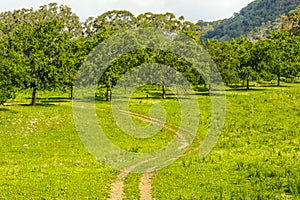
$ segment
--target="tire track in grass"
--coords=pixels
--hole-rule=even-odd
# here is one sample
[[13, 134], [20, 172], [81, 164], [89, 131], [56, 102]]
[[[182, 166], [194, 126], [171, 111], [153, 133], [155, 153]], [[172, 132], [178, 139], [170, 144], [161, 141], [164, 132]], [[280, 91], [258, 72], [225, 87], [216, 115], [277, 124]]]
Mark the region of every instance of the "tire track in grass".
[[149, 200], [153, 199], [151, 191], [152, 191], [152, 187], [151, 182], [153, 174], [154, 173], [147, 173], [147, 172], [143, 174], [140, 179], [139, 189], [140, 191], [140, 199], [143, 200]]
[[[111, 184], [111, 188], [109, 200], [122, 200], [125, 194], [123, 190], [124, 186], [124, 178], [133, 170], [137, 167], [150, 161], [158, 158], [156, 157], [149, 159], [136, 164], [136, 165], [131, 166], [124, 170], [119, 173], [115, 180]], [[189, 145], [182, 132], [177, 131], [178, 127], [176, 126], [166, 125], [164, 121], [156, 118], [152, 118], [148, 116], [139, 114], [134, 112], [119, 110], [120, 114], [129, 115], [144, 122], [151, 123], [158, 126], [162, 126], [166, 129], [174, 133], [178, 133], [175, 135], [182, 141], [182, 145], [178, 149], [180, 150], [185, 148]], [[152, 190], [151, 180], [154, 174], [150, 172], [156, 167], [150, 168], [143, 173], [140, 179], [139, 189], [140, 191], [140, 199], [145, 200], [152, 200], [153, 198], [151, 190]], [[174, 161], [178, 159], [178, 158], [183, 157], [191, 153], [195, 152], [199, 150], [202, 144], [200, 144], [197, 148], [178, 157], [172, 158], [165, 162]], [[182, 131], [194, 136], [194, 134], [188, 130], [181, 127]], [[97, 110], [104, 110], [109, 111], [106, 109], [101, 109], [97, 108]]]
[[124, 178], [133, 170], [137, 167], [152, 160], [156, 159], [157, 158], [153, 158], [141, 162], [126, 169], [121, 172], [120, 173], [115, 180], [111, 185], [110, 200], [122, 200], [124, 195], [123, 189], [124, 187]]
[[[164, 121], [162, 121], [159, 119], [155, 118], [151, 118], [147, 116], [132, 112], [121, 110], [119, 110], [120, 113], [126, 115], [131, 115], [131, 116], [144, 122], [149, 122], [153, 124], [153, 125], [162, 126], [166, 129], [174, 133], [178, 133], [175, 135], [181, 140], [181, 144], [182, 144], [178, 149], [180, 150], [185, 148], [189, 145], [182, 132], [177, 131], [178, 127], [173, 127], [170, 125], [166, 125]], [[124, 190], [123, 192], [124, 184], [124, 178], [133, 170], [137, 167], [152, 160], [156, 159], [157, 158], [153, 158], [144, 161], [128, 168], [124, 170], [119, 174], [115, 180], [111, 185], [110, 200], [122, 200], [124, 196]], [[143, 173], [140, 179], [139, 189], [140, 191], [140, 199], [143, 200], [152, 200], [153, 198], [151, 190], [152, 190], [151, 180], [153, 175], [154, 174], [150, 172], [151, 170], [152, 172], [153, 168], [149, 168], [145, 173]], [[188, 130], [184, 130], [184, 132], [186, 132], [194, 136], [194, 134]], [[169, 159], [171, 160], [175, 160], [182, 156], [183, 155], [180, 156], [175, 158]]]

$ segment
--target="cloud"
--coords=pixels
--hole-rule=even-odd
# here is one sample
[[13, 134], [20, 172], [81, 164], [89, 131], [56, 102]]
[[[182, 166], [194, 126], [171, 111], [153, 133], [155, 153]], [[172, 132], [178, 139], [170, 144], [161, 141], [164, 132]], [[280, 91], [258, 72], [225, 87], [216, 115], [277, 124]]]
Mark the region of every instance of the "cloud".
[[[110, 10], [128, 10], [136, 15], [149, 11], [155, 13], [173, 12], [177, 17], [184, 16], [188, 21], [196, 22], [201, 19], [208, 21], [219, 19], [227, 18], [232, 16], [234, 12], [239, 12], [241, 8], [254, 0], [181, 0], [125, 0], [87, 0], [83, 1], [77, 0], [56, 0], [57, 3], [66, 5], [72, 8], [73, 11], [79, 16], [81, 20], [84, 20], [90, 16], [98, 16], [103, 13]], [[0, 11], [14, 10], [24, 8], [28, 8], [32, 7], [36, 9], [40, 6], [53, 2], [53, 0], [16, 0], [12, 1], [0, 1]]]

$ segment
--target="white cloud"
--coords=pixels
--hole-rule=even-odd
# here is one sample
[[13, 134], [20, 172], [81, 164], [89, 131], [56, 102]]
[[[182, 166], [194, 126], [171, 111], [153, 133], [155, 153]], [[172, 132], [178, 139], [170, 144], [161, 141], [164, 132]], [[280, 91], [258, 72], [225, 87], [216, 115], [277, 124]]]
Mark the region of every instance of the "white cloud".
[[[110, 0], [86, 0], [82, 1], [78, 0], [56, 0], [57, 3], [66, 5], [72, 8], [73, 11], [83, 20], [90, 16], [97, 16], [107, 11], [116, 9], [121, 10], [128, 10], [136, 15], [148, 11], [155, 13], [173, 12], [178, 17], [182, 15], [189, 21], [196, 22], [201, 19], [206, 20], [213, 20], [231, 17], [234, 12], [238, 12], [243, 7], [255, 0], [183, 0]], [[0, 1], [0, 11], [14, 10], [17, 9], [34, 7], [35, 9], [42, 5], [47, 4], [54, 1], [48, 0], [16, 0], [12, 1]]]

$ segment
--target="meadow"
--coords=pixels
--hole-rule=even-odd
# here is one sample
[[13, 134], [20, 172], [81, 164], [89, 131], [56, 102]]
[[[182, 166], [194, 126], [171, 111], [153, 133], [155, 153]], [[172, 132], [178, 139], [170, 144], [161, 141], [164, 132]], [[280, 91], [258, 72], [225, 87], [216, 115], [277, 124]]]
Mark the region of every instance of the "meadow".
[[[226, 92], [227, 105], [225, 126], [215, 147], [207, 157], [199, 158], [199, 147], [209, 125], [210, 117], [210, 98], [205, 92], [199, 92], [197, 96], [201, 108], [200, 123], [197, 135], [193, 142], [184, 155], [170, 165], [153, 173], [151, 180], [152, 188], [152, 196], [157, 199], [300, 199], [300, 84], [285, 84], [280, 87], [256, 87], [249, 91], [229, 88]], [[10, 105], [0, 107], [0, 199], [106, 199], [110, 197], [111, 184], [117, 176], [119, 171], [98, 162], [83, 145], [77, 132], [74, 124], [71, 101], [63, 94], [59, 95], [48, 93], [40, 95], [37, 106], [29, 106], [23, 102], [29, 101], [26, 94], [20, 96]], [[147, 152], [162, 148], [174, 137], [174, 133], [164, 128], [155, 136], [145, 139], [140, 139], [124, 134], [115, 124], [109, 103], [99, 100], [96, 104], [99, 122], [113, 143], [128, 151], [137, 152]], [[176, 98], [169, 98], [164, 100], [160, 99], [158, 91], [149, 94], [149, 98], [145, 98], [145, 92], [141, 89], [130, 102], [130, 110], [141, 115], [148, 115], [149, 108], [154, 104], [159, 103], [165, 108], [168, 114], [167, 123], [175, 126], [179, 124], [179, 109]], [[140, 199], [139, 184], [141, 174], [132, 173], [124, 178], [124, 199]], [[137, 119], [133, 120], [143, 127], [149, 123]]]

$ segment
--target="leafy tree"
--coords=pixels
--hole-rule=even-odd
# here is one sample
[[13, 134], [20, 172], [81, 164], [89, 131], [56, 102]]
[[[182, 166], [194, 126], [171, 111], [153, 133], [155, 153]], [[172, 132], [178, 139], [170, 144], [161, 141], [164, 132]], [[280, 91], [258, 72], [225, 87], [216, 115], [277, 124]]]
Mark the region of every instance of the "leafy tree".
[[145, 12], [147, 13], [140, 14], [137, 18], [139, 27], [150, 27], [163, 28], [163, 29], [175, 31], [180, 30], [183, 28], [183, 22], [184, 18], [182, 17], [181, 17], [178, 19], [176, 19], [175, 15], [172, 13], [160, 14], [156, 14], [149, 12]]
[[[142, 64], [158, 64], [172, 67], [179, 72], [185, 73], [189, 80], [193, 81], [193, 83], [199, 82], [200, 74], [192, 70], [190, 65], [186, 61], [182, 60], [174, 53], [161, 50], [158, 48], [150, 48], [154, 41], [158, 44], [162, 44], [163, 39], [161, 38], [162, 34], [155, 34], [151, 31], [151, 35], [136, 33], [138, 34], [126, 34], [119, 36], [114, 36], [100, 45], [88, 58], [83, 71], [80, 75], [83, 81], [82, 86], [98, 83], [100, 87], [106, 88], [106, 100], [110, 102], [111, 90], [119, 80], [121, 76], [130, 70]], [[161, 80], [163, 98], [166, 98], [166, 88], [165, 81], [169, 82], [173, 78], [173, 74], [171, 75], [169, 71], [154, 71], [154, 66], [149, 66], [143, 71], [139, 71], [139, 77], [133, 77], [138, 84], [141, 80], [142, 77], [143, 81], [152, 80], [157, 77], [157, 81]], [[105, 67], [107, 59], [111, 62], [108, 68]], [[120, 44], [124, 44], [124, 48], [119, 48]], [[139, 29], [139, 31], [146, 31], [149, 29]], [[90, 81], [87, 81], [86, 77], [90, 76]], [[120, 55], [118, 54], [125, 51], [125, 54]], [[105, 70], [103, 75], [101, 70]], [[100, 73], [102, 77], [97, 77]], [[142, 41], [143, 45], [138, 43]], [[150, 73], [152, 77], [149, 77], [149, 71]], [[187, 44], [183, 43], [184, 47]], [[96, 80], [100, 78], [100, 81]]]
[[106, 29], [114, 31], [115, 33], [134, 28], [136, 27], [137, 20], [135, 16], [131, 13], [129, 11], [121, 10], [112, 10], [114, 11], [109, 11], [104, 13], [96, 18], [91, 17], [86, 20], [84, 24], [84, 32], [87, 37], [93, 37], [94, 34], [101, 30]]
[[[182, 16], [177, 19], [173, 13], [168, 12], [164, 14], [154, 14], [150, 12], [145, 12], [147, 13], [141, 14], [137, 17], [138, 26], [143, 28], [146, 27], [153, 27], [157, 29], [165, 30], [170, 31], [177, 31], [183, 33], [196, 41], [199, 41], [200, 34], [202, 33], [199, 26], [193, 23], [188, 21], [184, 21], [184, 17]], [[156, 51], [156, 55], [152, 55], [154, 60], [161, 60], [157, 63], [163, 64], [167, 66], [174, 66], [172, 55], [167, 53], [163, 51]], [[176, 74], [170, 75], [172, 74], [170, 70], [165, 71], [161, 71], [161, 75], [164, 74], [168, 74], [167, 76], [163, 77], [161, 82], [162, 90], [162, 96], [165, 100], [166, 96], [166, 87], [165, 82], [166, 84], [165, 78], [172, 79], [176, 79]], [[164, 53], [160, 56], [159, 53]], [[167, 68], [160, 68], [166, 70], [166, 69]]]
[[283, 29], [285, 29], [289, 31], [292, 36], [300, 36], [300, 6], [299, 6], [294, 10], [290, 11], [287, 16], [283, 16], [282, 18], [283, 22]]
[[290, 77], [293, 79], [296, 77], [300, 77], [300, 36], [293, 36], [295, 37], [290, 38], [289, 46], [291, 50], [290, 49], [289, 58], [289, 63], [287, 66], [287, 71]]
[[11, 58], [15, 56], [12, 51], [9, 50], [9, 44], [7, 36], [0, 39], [0, 104], [4, 104], [7, 100], [15, 97], [16, 87], [16, 82], [15, 84], [16, 76], [16, 66], [14, 62], [11, 62]]
[[271, 67], [273, 66], [269, 63], [269, 54], [268, 56], [270, 49], [268, 48], [270, 48], [268, 40], [264, 39], [260, 40], [258, 40], [255, 44], [255, 51], [254, 53], [256, 61], [258, 67], [259, 73], [257, 78], [259, 78], [266, 81], [270, 81], [275, 80], [273, 79], [277, 77], [272, 73]]
[[200, 36], [203, 32], [201, 29], [201, 27], [193, 23], [188, 21], [184, 21], [184, 17], [182, 16], [181, 16], [177, 19], [175, 15], [172, 13], [168, 12], [164, 14], [156, 14], [149, 12], [145, 12], [147, 13], [140, 14], [137, 18], [139, 28], [140, 27], [153, 27], [161, 29], [163, 29], [171, 31], [180, 31], [186, 34], [191, 37], [197, 41], [198, 41]]
[[99, 31], [93, 35], [93, 38], [83, 37], [74, 38], [68, 41], [69, 43], [68, 42], [69, 51], [67, 51], [69, 54], [65, 60], [66, 61], [68, 61], [69, 69], [68, 73], [69, 77], [65, 79], [66, 81], [65, 85], [70, 89], [70, 97], [73, 98], [73, 89], [76, 76], [78, 71], [87, 57], [88, 55], [92, 50], [94, 48], [100, 43], [104, 40], [110, 37], [113, 33], [113, 31], [105, 29]]
[[34, 12], [32, 8], [30, 9], [24, 9], [12, 11], [9, 11], [0, 13], [1, 31], [1, 35], [8, 35], [15, 31], [16, 30], [26, 24], [27, 25], [33, 25], [33, 22], [30, 16], [33, 12]]
[[58, 90], [63, 88], [66, 81], [69, 77], [69, 63], [65, 61], [69, 54], [67, 52], [69, 47], [68, 42], [71, 36], [67, 33], [63, 31], [64, 25], [56, 20], [49, 21], [43, 22], [39, 25], [34, 27], [26, 26], [19, 29], [9, 36], [10, 50], [14, 52], [15, 56], [13, 60], [18, 67], [18, 73], [20, 77], [17, 84], [22, 88], [27, 89], [32, 89], [32, 99], [31, 104], [36, 105], [36, 94], [38, 90]]
[[272, 31], [269, 36], [267, 40], [268, 44], [268, 49], [266, 52], [266, 62], [268, 63], [270, 71], [273, 74], [277, 77], [277, 86], [280, 86], [280, 79], [286, 70], [288, 62], [289, 62], [290, 53], [291, 49], [289, 44], [292, 44], [289, 35], [289, 33], [285, 31]]
[[250, 88], [250, 84], [249, 84], [251, 80], [256, 80], [259, 76], [260, 70], [261, 70], [259, 66], [259, 60], [257, 59], [256, 48], [255, 44], [248, 39], [244, 37], [240, 37], [242, 38], [238, 40], [234, 39], [231, 42], [235, 50], [238, 55], [239, 65], [238, 63], [237, 69], [239, 76], [239, 78], [245, 82], [246, 82], [246, 89], [249, 90]]
[[72, 12], [71, 8], [64, 5], [60, 5], [60, 6], [56, 3], [49, 3], [51, 4], [41, 6], [38, 10], [33, 10], [32, 8], [28, 9], [24, 9], [4, 12], [0, 13], [0, 21], [2, 25], [2, 34], [7, 35], [11, 34], [18, 29], [24, 26], [33, 26], [38, 25], [42, 22], [55, 19], [59, 21], [64, 24], [64, 29], [70, 33], [74, 37], [78, 37], [82, 35], [82, 26], [78, 16]]
[[239, 82], [239, 78], [237, 70], [236, 70], [239, 63], [238, 56], [237, 52], [233, 48], [231, 43], [227, 42], [221, 42], [217, 40], [209, 40], [205, 42], [203, 42], [205, 48], [209, 53], [211, 57], [216, 64], [222, 76], [224, 83], [228, 85], [231, 84], [237, 83]]

